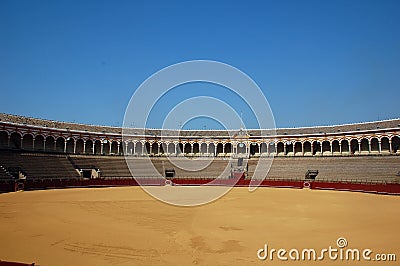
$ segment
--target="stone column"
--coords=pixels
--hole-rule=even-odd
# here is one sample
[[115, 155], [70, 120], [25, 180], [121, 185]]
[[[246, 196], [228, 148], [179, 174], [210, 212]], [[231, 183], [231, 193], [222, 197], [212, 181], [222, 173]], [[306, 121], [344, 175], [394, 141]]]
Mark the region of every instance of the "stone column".
[[86, 152], [86, 140], [84, 140], [83, 143], [83, 154], [87, 153]]
[[358, 144], [359, 154], [361, 154], [361, 140], [358, 140]]
[[368, 139], [368, 153], [371, 153], [371, 141], [372, 140]]
[[381, 141], [379, 138], [378, 143], [379, 154], [381, 154]]

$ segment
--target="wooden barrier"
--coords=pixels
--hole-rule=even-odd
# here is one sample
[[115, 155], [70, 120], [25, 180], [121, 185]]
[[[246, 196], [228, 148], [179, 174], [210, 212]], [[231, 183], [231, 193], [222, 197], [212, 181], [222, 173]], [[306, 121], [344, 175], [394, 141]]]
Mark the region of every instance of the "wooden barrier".
[[[26, 179], [22, 184], [16, 180], [0, 180], [0, 192], [10, 192], [20, 190], [35, 190], [61, 188], [84, 187], [99, 187], [122, 186], [138, 186], [139, 184], [143, 186], [163, 186], [167, 185], [194, 186], [206, 185], [211, 186], [225, 186], [248, 187], [252, 181], [248, 179], [237, 179], [233, 178], [227, 179], [197, 178], [177, 178], [169, 180], [161, 178], [142, 178], [138, 179], [130, 178], [91, 179], [76, 178], [67, 179]], [[335, 182], [325, 181], [293, 180], [277, 180], [265, 179], [258, 185], [261, 187], [275, 187], [296, 188], [300, 189], [304, 188], [326, 190], [337, 190], [361, 192], [385, 194], [400, 195], [400, 184], [396, 183], [352, 182], [339, 181]]]

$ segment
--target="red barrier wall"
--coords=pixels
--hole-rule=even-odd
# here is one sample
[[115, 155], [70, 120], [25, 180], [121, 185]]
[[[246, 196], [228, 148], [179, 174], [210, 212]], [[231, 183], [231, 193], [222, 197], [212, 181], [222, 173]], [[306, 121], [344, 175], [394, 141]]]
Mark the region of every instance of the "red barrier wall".
[[[116, 178], [114, 179], [30, 179], [23, 181], [17, 181], [9, 180], [0, 182], [0, 192], [9, 192], [18, 190], [18, 184], [23, 182], [23, 187], [19, 184], [19, 189], [30, 190], [75, 187], [90, 187], [113, 186], [136, 186], [140, 185], [151, 186], [180, 185], [189, 185], [193, 186], [206, 185], [228, 186], [249, 187], [251, 180], [245, 179], [206, 179], [182, 178], [170, 180], [166, 180], [162, 178], [144, 178], [136, 180], [132, 178]], [[340, 190], [361, 192], [376, 193], [400, 195], [400, 184], [392, 183], [365, 183], [343, 182], [329, 182], [293, 180], [267, 180], [261, 182], [260, 187], [281, 187], [296, 188], [300, 189], [304, 188], [328, 190]]]

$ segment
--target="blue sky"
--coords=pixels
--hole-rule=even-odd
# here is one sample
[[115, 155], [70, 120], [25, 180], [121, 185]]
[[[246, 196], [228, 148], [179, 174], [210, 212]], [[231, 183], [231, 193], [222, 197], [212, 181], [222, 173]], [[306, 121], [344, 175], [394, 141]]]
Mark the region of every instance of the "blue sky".
[[[188, 60], [203, 59], [220, 61], [231, 65], [245, 72], [258, 84], [269, 101], [278, 127], [292, 127], [348, 123], [400, 117], [399, 99], [400, 83], [400, 1], [180, 1], [4, 1], [0, 2], [0, 112], [58, 120], [107, 125], [121, 125], [126, 107], [135, 89], [153, 73], [172, 64]], [[190, 127], [204, 128], [206, 122], [193, 120]], [[200, 83], [197, 92], [211, 90], [209, 85]], [[222, 89], [217, 95], [221, 98], [228, 97]], [[215, 123], [209, 122], [208, 128], [217, 127]], [[158, 127], [159, 120], [149, 126]], [[247, 109], [238, 105], [238, 112]], [[245, 112], [243, 118], [252, 116]], [[172, 92], [171, 100], [177, 99]]]

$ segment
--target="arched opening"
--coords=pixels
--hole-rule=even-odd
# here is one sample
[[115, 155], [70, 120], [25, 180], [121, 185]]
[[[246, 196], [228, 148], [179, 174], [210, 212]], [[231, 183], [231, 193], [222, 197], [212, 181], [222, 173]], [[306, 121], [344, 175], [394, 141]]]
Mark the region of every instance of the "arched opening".
[[112, 141], [111, 146], [111, 154], [119, 155], [118, 154], [118, 147], [119, 143], [116, 141]]
[[182, 154], [184, 150], [184, 146], [183, 143], [178, 143], [177, 152], [177, 154]]
[[267, 145], [266, 143], [261, 143], [260, 148], [260, 152], [261, 154], [266, 153], [268, 152]]
[[225, 146], [225, 153], [228, 154], [232, 153], [232, 144], [230, 143], [226, 143]]
[[332, 145], [332, 151], [334, 155], [340, 155], [340, 148], [339, 141], [337, 140], [333, 140]]
[[134, 144], [133, 142], [129, 142], [128, 145], [128, 149], [127, 154], [136, 155], [143, 155], [143, 153], [145, 153], [142, 142], [139, 141]]
[[223, 152], [223, 144], [222, 143], [218, 143], [216, 149], [218, 150], [216, 151], [217, 155], [224, 153]]
[[168, 144], [164, 142], [161, 142], [160, 145], [160, 153], [163, 154], [168, 154]]
[[378, 154], [379, 154], [379, 142], [377, 138], [372, 138], [371, 141], [371, 153]]
[[304, 155], [302, 153], [302, 143], [300, 142], [296, 142], [294, 148], [294, 153], [296, 156], [300, 156]]
[[312, 153], [311, 143], [309, 141], [305, 141], [303, 145], [304, 145], [304, 155], [306, 156], [310, 156], [314, 153]]
[[259, 154], [259, 147], [258, 143], [251, 143], [250, 146], [250, 155], [255, 156], [253, 155]]
[[163, 152], [166, 150], [164, 148], [165, 144], [160, 142], [159, 145], [159, 153], [157, 154], [162, 155], [166, 152]]
[[284, 144], [282, 142], [278, 142], [277, 147], [277, 152], [278, 156], [283, 155], [284, 155]]
[[159, 153], [159, 146], [157, 142], [154, 142], [151, 147], [151, 153], [154, 155], [158, 155]]
[[174, 143], [169, 143], [168, 146], [167, 152], [170, 154], [175, 154], [175, 147]]
[[398, 136], [394, 136], [393, 138], [392, 136], [392, 148], [394, 153], [395, 153], [399, 152], [400, 154], [400, 138]]
[[207, 152], [207, 143], [203, 143], [205, 142], [201, 143], [200, 147], [200, 151], [202, 154], [206, 154]]
[[268, 152], [269, 150], [269, 154], [275, 154], [276, 152], [275, 143], [274, 142], [270, 142], [268, 145], [269, 147]]
[[382, 137], [381, 140], [381, 153], [386, 154], [390, 153], [390, 147], [389, 138], [387, 137]]
[[[140, 142], [134, 143], [131, 141], [129, 141], [125, 147], [122, 149], [127, 149], [123, 151], [124, 155], [132, 155], [136, 153], [136, 154], [140, 154], [141, 152], [141, 148], [142, 144]], [[140, 145], [140, 149], [138, 149], [138, 145]], [[136, 148], [135, 146], [136, 145]]]
[[13, 149], [21, 149], [21, 135], [19, 133], [15, 132], [13, 132], [10, 136], [10, 148]]
[[322, 151], [323, 155], [329, 155], [331, 151], [331, 149], [330, 142], [325, 140], [325, 141], [322, 142]]
[[0, 148], [8, 148], [8, 133], [5, 131], [0, 131]]
[[199, 154], [200, 150], [199, 144], [198, 143], [194, 143], [193, 146], [193, 153], [195, 154]]
[[22, 149], [27, 150], [33, 150], [33, 136], [30, 134], [26, 134], [23, 136], [22, 145]]
[[78, 139], [76, 142], [75, 153], [78, 154], [83, 154], [84, 148], [84, 141], [82, 139]]
[[358, 154], [359, 152], [358, 140], [357, 139], [353, 139], [350, 141], [351, 153], [352, 154]]
[[286, 155], [294, 155], [294, 150], [293, 143], [290, 141], [286, 143]]
[[361, 141], [361, 153], [368, 154], [369, 152], [369, 144], [368, 139], [363, 138]]
[[56, 141], [56, 152], [64, 152], [65, 145], [65, 141], [63, 137], [58, 137]]
[[71, 154], [74, 153], [74, 139], [70, 137], [68, 138], [67, 139], [66, 152]]
[[312, 154], [315, 155], [320, 155], [321, 151], [321, 143], [318, 141], [314, 141], [312, 144]]
[[345, 139], [341, 141], [341, 144], [342, 154], [348, 154], [349, 152], [349, 144], [348, 140]]
[[94, 154], [99, 155], [101, 154], [101, 141], [99, 140], [95, 140], [94, 145], [95, 143], [94, 148]]
[[47, 151], [51, 152], [55, 151], [55, 139], [51, 136], [47, 136], [46, 139], [45, 147], [45, 151]]
[[214, 157], [215, 153], [215, 144], [214, 143], [210, 143], [209, 146], [209, 150], [208, 151], [210, 155], [211, 153]]
[[85, 145], [85, 153], [88, 154], [93, 154], [93, 141], [91, 139], [87, 139], [89, 140], [86, 140]]
[[149, 142], [145, 142], [144, 150], [144, 154], [150, 154], [151, 152], [151, 146]]
[[38, 151], [44, 151], [44, 137], [41, 135], [37, 135], [35, 138], [35, 142], [34, 149]]
[[104, 155], [108, 155], [110, 152], [110, 142], [107, 140], [103, 140], [103, 149], [102, 154]]
[[246, 147], [245, 143], [238, 143], [236, 149], [237, 149], [237, 153], [240, 154], [245, 154], [246, 152]]
[[185, 143], [184, 149], [184, 153], [187, 154], [192, 153], [192, 147], [190, 143]]

